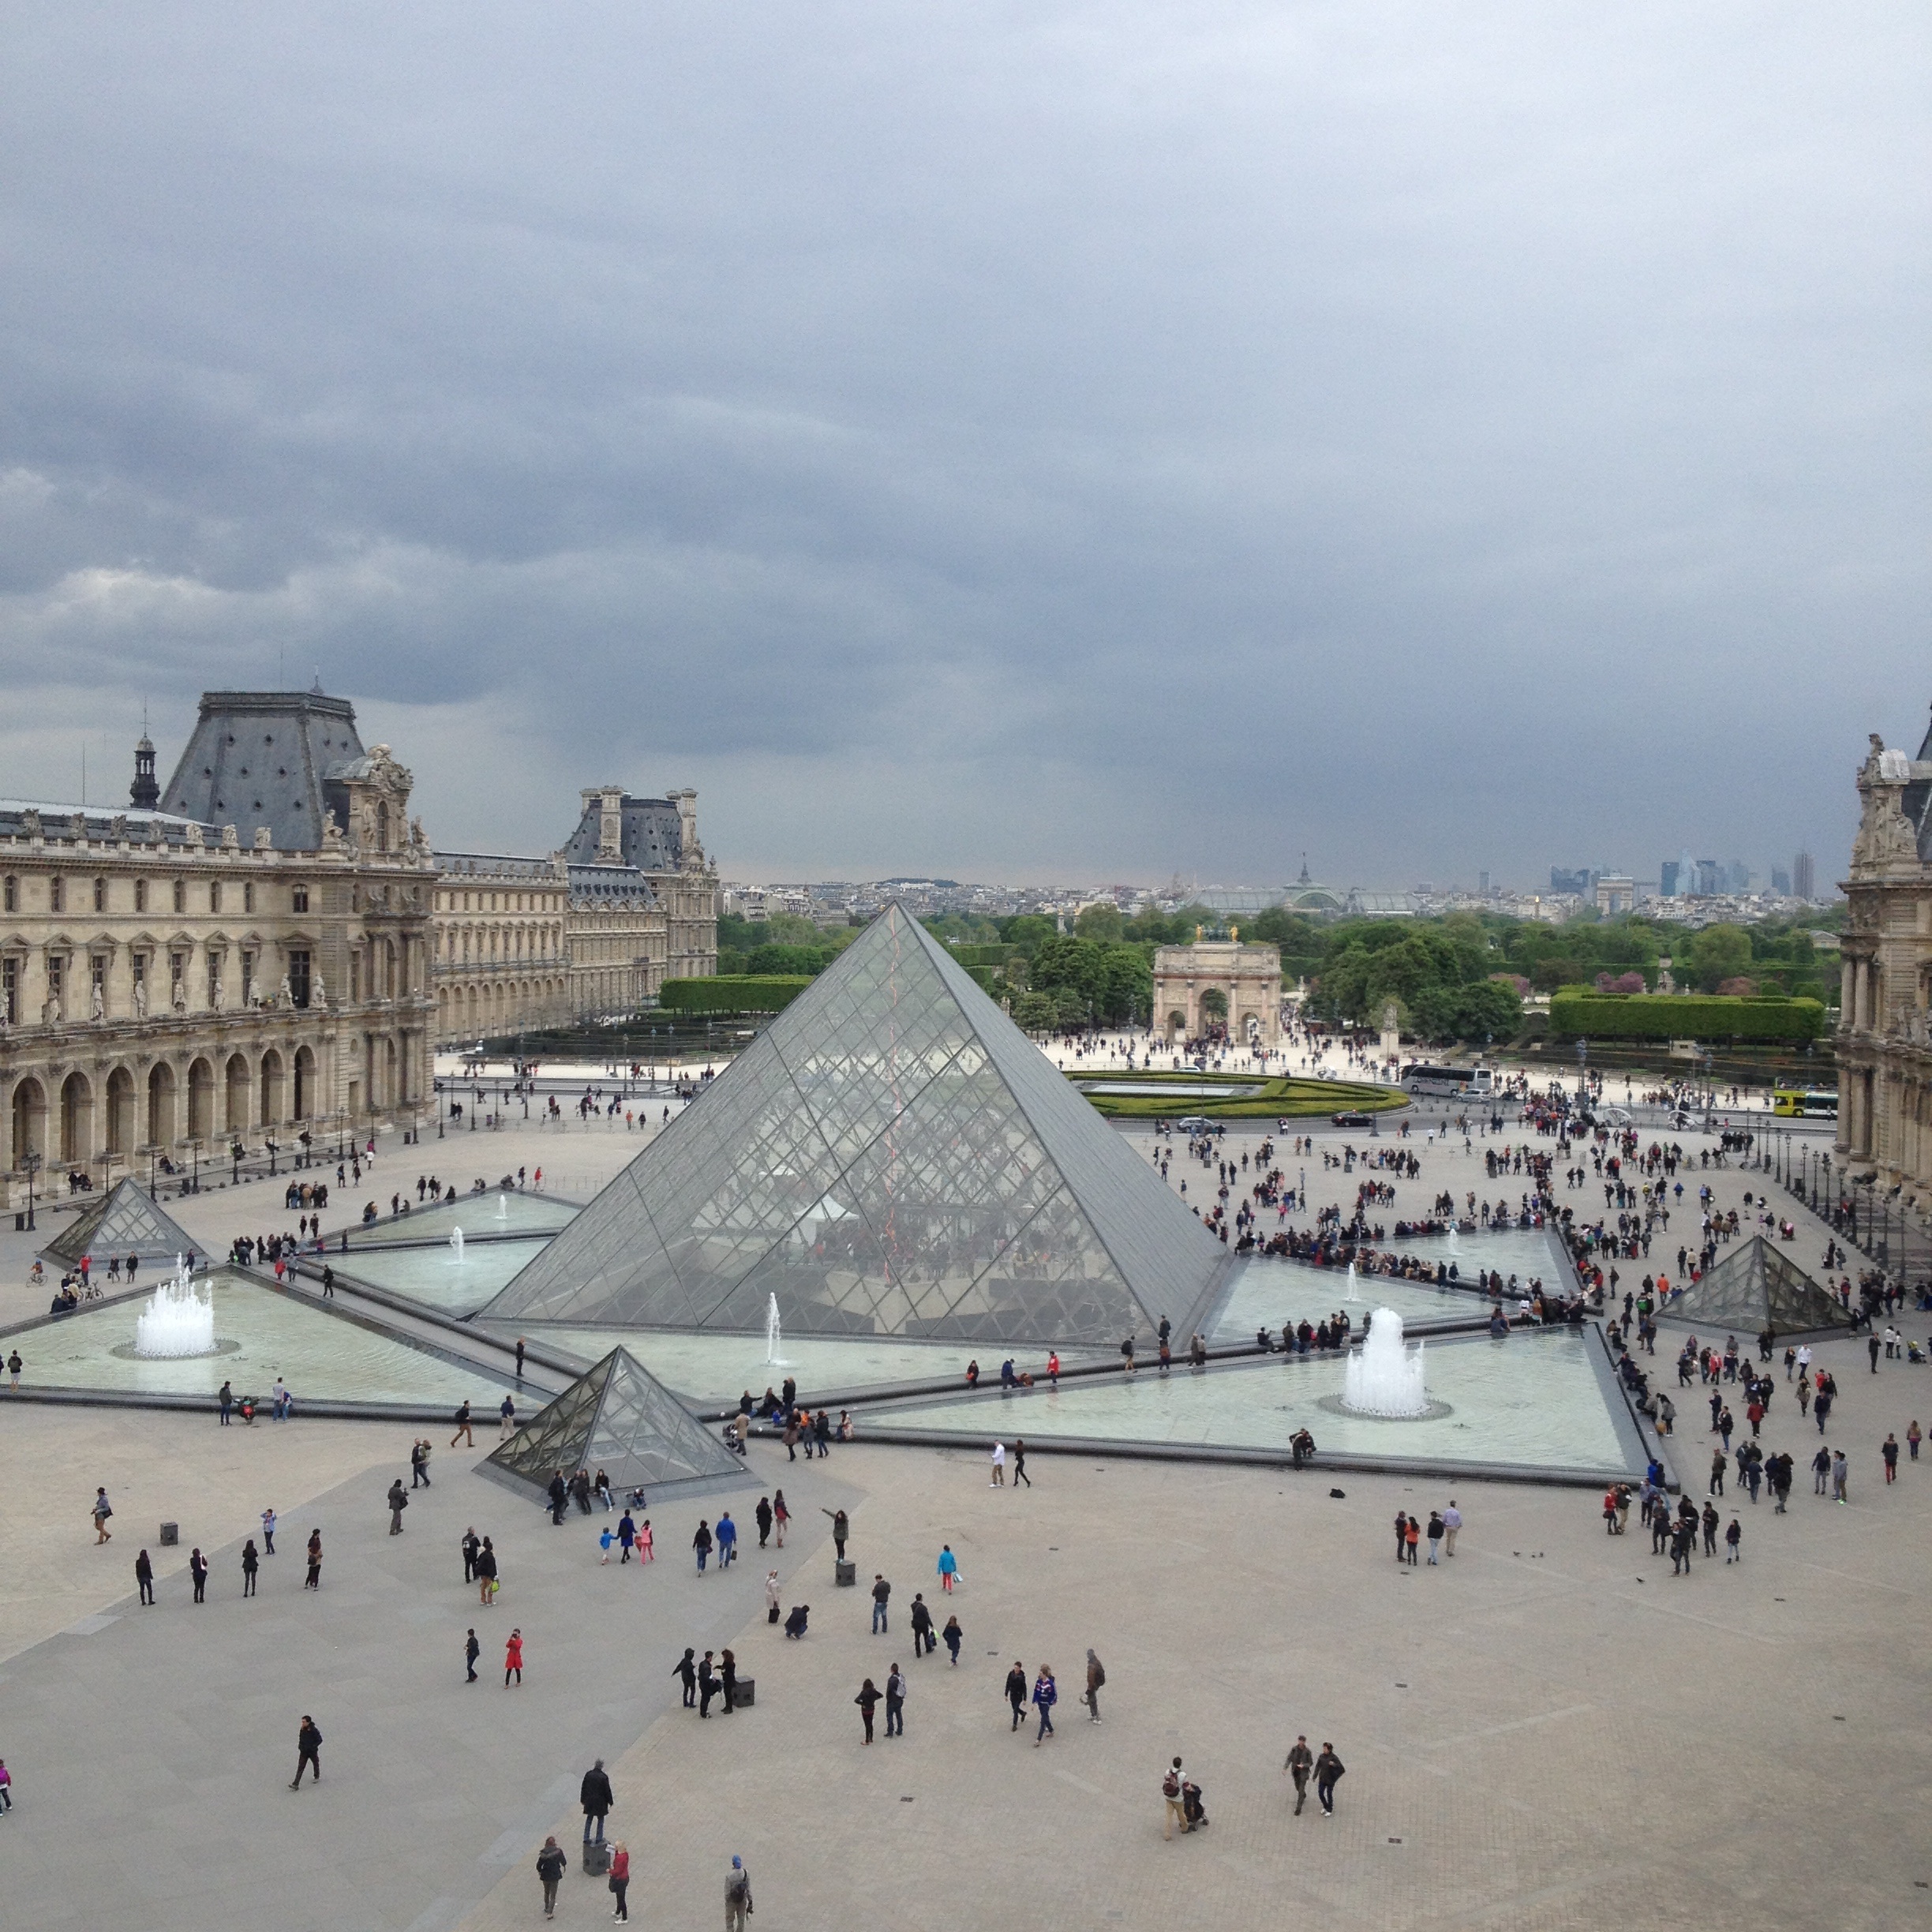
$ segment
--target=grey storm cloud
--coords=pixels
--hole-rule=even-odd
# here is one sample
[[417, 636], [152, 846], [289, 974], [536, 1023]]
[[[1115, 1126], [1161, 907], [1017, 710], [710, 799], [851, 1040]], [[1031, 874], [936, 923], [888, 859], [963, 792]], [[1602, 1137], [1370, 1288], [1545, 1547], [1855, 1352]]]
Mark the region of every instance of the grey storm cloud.
[[348, 6], [243, 9], [182, 2], [163, 9], [25, 4], [9, 17], [0, 438], [0, 758], [58, 792], [82, 743], [119, 758], [145, 701], [171, 746], [202, 687], [324, 678], [409, 759], [440, 842], [534, 848], [556, 842], [580, 784], [698, 784], [707, 843], [728, 874], [1279, 879], [1299, 866], [1368, 885], [1598, 861], [1646, 871], [1679, 848], [1840, 863], [1865, 732], [1915, 741], [1932, 687], [1926, 656], [1928, 24], [1911, 10], [1330, 6]]

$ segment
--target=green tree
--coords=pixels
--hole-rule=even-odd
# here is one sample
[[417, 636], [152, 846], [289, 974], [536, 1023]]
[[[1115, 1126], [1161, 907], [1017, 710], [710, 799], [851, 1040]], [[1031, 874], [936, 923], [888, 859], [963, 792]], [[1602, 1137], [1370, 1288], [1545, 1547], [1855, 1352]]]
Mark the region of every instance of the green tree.
[[1124, 945], [1109, 948], [1103, 956], [1099, 1004], [1100, 1017], [1108, 1025], [1125, 1025], [1144, 1020], [1151, 1013], [1153, 989], [1151, 969], [1140, 949]]
[[1099, 999], [1103, 989], [1105, 956], [1103, 948], [1091, 942], [1072, 934], [1054, 935], [1039, 941], [1031, 960], [1030, 984], [1039, 991], [1065, 990], [1076, 993], [1090, 1015]]
[[1043, 1033], [1051, 1030], [1056, 1023], [1057, 1009], [1054, 996], [1039, 992], [1031, 991], [1020, 993], [1014, 1001], [1013, 1010], [1013, 1020], [1023, 1031], [1031, 1033]]
[[1118, 907], [1110, 901], [1098, 901], [1082, 908], [1076, 918], [1074, 930], [1079, 937], [1106, 946], [1120, 944], [1123, 936], [1123, 923]]
[[1041, 943], [1059, 934], [1056, 921], [1043, 915], [1021, 914], [1002, 919], [998, 923], [1000, 940], [1019, 946], [1029, 957]]
[[1751, 962], [1751, 939], [1748, 932], [1735, 925], [1722, 924], [1705, 927], [1694, 936], [1689, 952], [1692, 972], [1702, 991], [1713, 992], [1724, 980], [1741, 975]]

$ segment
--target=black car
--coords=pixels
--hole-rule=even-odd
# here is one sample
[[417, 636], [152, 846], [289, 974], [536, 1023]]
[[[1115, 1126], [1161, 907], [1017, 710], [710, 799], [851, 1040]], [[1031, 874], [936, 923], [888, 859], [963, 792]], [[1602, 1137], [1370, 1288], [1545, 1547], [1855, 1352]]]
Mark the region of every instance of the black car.
[[1339, 1127], [1364, 1128], [1373, 1125], [1373, 1117], [1367, 1112], [1346, 1110], [1336, 1113], [1331, 1116], [1331, 1124]]

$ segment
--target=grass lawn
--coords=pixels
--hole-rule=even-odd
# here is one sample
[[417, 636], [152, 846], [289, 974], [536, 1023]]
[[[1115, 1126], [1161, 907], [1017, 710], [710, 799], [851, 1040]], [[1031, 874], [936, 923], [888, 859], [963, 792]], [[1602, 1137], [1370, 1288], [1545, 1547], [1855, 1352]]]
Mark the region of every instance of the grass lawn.
[[[1068, 1070], [1065, 1077], [1088, 1090], [1085, 1095], [1099, 1113], [1109, 1118], [1174, 1119], [1193, 1115], [1219, 1120], [1324, 1117], [1342, 1110], [1376, 1113], [1408, 1105], [1408, 1095], [1399, 1090], [1363, 1084], [1277, 1076], [1156, 1071], [1130, 1073], [1114, 1069], [1094, 1072]], [[1172, 1098], [1138, 1092], [1114, 1094], [1105, 1090], [1110, 1085], [1138, 1088], [1159, 1084], [1181, 1088]], [[1226, 1089], [1226, 1097], [1215, 1097], [1194, 1090], [1209, 1085]]]

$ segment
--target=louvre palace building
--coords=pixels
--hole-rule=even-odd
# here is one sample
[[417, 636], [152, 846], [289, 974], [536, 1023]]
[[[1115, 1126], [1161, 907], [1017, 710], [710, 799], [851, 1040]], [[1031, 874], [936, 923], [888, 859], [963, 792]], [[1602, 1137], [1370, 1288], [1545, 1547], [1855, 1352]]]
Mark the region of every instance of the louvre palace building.
[[208, 692], [171, 777], [159, 782], [152, 743], [140, 739], [125, 808], [0, 798], [0, 1182], [12, 1210], [83, 1174], [94, 1184], [229, 1158], [231, 1148], [417, 1124], [432, 1115], [436, 1044], [631, 1010], [669, 975], [715, 971], [716, 878], [696, 841], [695, 794], [636, 801], [615, 787], [587, 792], [576, 833], [564, 852], [541, 860], [435, 853], [410, 808], [413, 777], [385, 745], [363, 746], [349, 700], [309, 692]]

